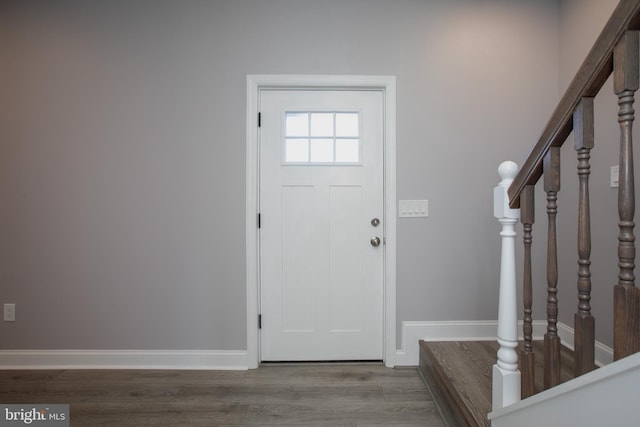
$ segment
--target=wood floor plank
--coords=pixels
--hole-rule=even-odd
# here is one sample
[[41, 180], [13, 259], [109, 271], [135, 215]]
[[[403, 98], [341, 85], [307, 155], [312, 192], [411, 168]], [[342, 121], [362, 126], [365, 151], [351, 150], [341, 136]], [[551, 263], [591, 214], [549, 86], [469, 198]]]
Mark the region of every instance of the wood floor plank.
[[307, 365], [267, 365], [251, 371], [85, 370], [39, 371], [0, 371], [0, 403], [70, 403], [71, 426], [172, 426], [181, 425], [204, 426], [294, 426], [419, 426], [443, 427], [444, 423], [416, 369], [389, 369], [379, 364], [311, 364]]
[[351, 424], [366, 423], [377, 423], [387, 425], [391, 425], [401, 422], [424, 423], [424, 425], [442, 426], [433, 403], [427, 404], [422, 403], [416, 404], [379, 402], [361, 403], [357, 404], [316, 406], [299, 405], [295, 404], [265, 405], [247, 414], [247, 424], [255, 423], [277, 425], [314, 425], [331, 420], [338, 422]]

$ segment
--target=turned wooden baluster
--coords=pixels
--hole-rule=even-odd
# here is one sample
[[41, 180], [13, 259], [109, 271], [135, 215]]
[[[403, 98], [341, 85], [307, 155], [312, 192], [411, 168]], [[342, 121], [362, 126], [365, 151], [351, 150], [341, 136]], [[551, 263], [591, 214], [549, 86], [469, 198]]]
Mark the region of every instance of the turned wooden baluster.
[[545, 157], [543, 166], [544, 176], [544, 189], [547, 194], [548, 233], [547, 248], [547, 331], [544, 337], [544, 388], [547, 389], [560, 383], [560, 339], [557, 333], [557, 318], [558, 314], [557, 283], [558, 274], [557, 259], [556, 224], [557, 202], [557, 194], [560, 189], [560, 147], [551, 147]]
[[634, 94], [639, 85], [639, 40], [637, 31], [628, 31], [614, 49], [614, 90], [618, 97], [619, 110], [618, 117], [620, 128], [620, 146], [618, 203], [619, 225], [618, 247], [619, 267], [618, 283], [614, 287], [614, 361], [640, 351], [640, 291], [635, 285], [634, 269], [635, 265], [635, 256], [634, 217], [635, 209], [634, 176], [632, 141], [632, 126], [634, 118]]
[[532, 321], [532, 269], [531, 258], [532, 228], [535, 219], [534, 196], [535, 187], [532, 185], [526, 185], [520, 197], [521, 222], [523, 226], [524, 260], [523, 289], [523, 302], [524, 306], [523, 329], [523, 335], [524, 341], [520, 359], [521, 363], [521, 390], [522, 398], [526, 398], [535, 394], [535, 380], [534, 376], [535, 360], [532, 343], [533, 328]]
[[577, 281], [578, 295], [578, 310], [574, 316], [575, 333], [574, 338], [575, 360], [575, 377], [595, 369], [594, 357], [595, 345], [595, 320], [591, 313], [591, 281], [590, 262], [591, 245], [589, 192], [590, 152], [594, 145], [594, 115], [593, 98], [583, 98], [573, 115], [574, 137], [574, 147], [577, 152], [578, 163], [577, 170], [579, 178], [578, 238], [578, 277]]

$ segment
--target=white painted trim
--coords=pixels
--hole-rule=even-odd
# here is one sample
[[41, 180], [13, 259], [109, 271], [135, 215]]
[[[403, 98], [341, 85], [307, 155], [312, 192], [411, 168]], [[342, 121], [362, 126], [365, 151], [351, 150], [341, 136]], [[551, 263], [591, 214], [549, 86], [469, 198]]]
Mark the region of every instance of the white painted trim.
[[259, 360], [259, 337], [257, 323], [257, 317], [259, 312], [258, 245], [258, 236], [256, 224], [256, 216], [258, 212], [258, 141], [257, 122], [259, 91], [266, 88], [325, 89], [380, 90], [384, 92], [384, 129], [385, 139], [384, 143], [385, 251], [384, 270], [385, 274], [384, 293], [384, 360], [387, 367], [395, 366], [396, 320], [396, 78], [392, 76], [341, 76], [319, 75], [247, 75], [246, 159], [246, 225], [247, 329], [247, 362], [250, 369], [258, 368]]
[[[396, 351], [396, 366], [418, 366], [419, 352], [418, 340], [431, 341], [495, 341], [497, 337], [497, 321], [402, 321], [402, 348]], [[613, 362], [613, 349], [596, 340], [595, 347], [595, 361], [597, 366], [603, 366]], [[574, 329], [563, 323], [558, 322], [558, 335], [561, 339], [562, 344], [573, 350], [574, 346]], [[533, 339], [538, 340], [543, 339], [546, 329], [546, 321], [542, 320], [533, 321]], [[522, 331], [522, 322], [521, 319], [518, 323], [518, 330]]]
[[[564, 409], [562, 418], [570, 418], [573, 425], [579, 425], [600, 426], [609, 421], [613, 425], [636, 425], [637, 415], [634, 405], [637, 401], [637, 379], [640, 366], [640, 352], [619, 360], [615, 363], [600, 368], [558, 385], [512, 405], [489, 413], [488, 418], [494, 423], [501, 417], [522, 411], [528, 408], [541, 407], [540, 414], [549, 418], [554, 417], [556, 423], [551, 424], [556, 425], [568, 425], [563, 422], [558, 423], [558, 415], [554, 412], [544, 408], [545, 403], [556, 401], [562, 397], [566, 397], [580, 390], [584, 390], [589, 387], [597, 387], [607, 382], [618, 382], [611, 387], [615, 389], [615, 393], [603, 393], [602, 388], [597, 389], [588, 396], [580, 395], [576, 404], [568, 405], [566, 401], [561, 403]], [[575, 415], [584, 412], [585, 404], [589, 409], [589, 413], [595, 412], [599, 416], [604, 414], [606, 419], [590, 422], [588, 413], [585, 420], [576, 421]], [[527, 425], [544, 425], [548, 421], [541, 418], [532, 418], [530, 414], [525, 414], [523, 419], [528, 420]], [[624, 416], [612, 406], [621, 406], [626, 409], [626, 413], [631, 415]], [[626, 379], [632, 383], [620, 385], [620, 379]], [[607, 404], [613, 400], [617, 401], [616, 405]], [[500, 423], [499, 425], [513, 425], [513, 424]], [[630, 423], [622, 420], [628, 418]]]
[[[396, 366], [417, 366], [419, 359], [419, 348], [418, 344], [419, 340], [432, 341], [497, 341], [497, 320], [487, 321], [402, 321], [402, 348], [396, 352]], [[542, 339], [546, 328], [546, 321], [533, 321], [533, 333], [534, 339]], [[522, 330], [522, 321], [519, 321], [519, 330]]]
[[[594, 356], [596, 365], [600, 367], [607, 365], [613, 362], [613, 349], [610, 347], [605, 345], [598, 341], [595, 341], [595, 354]], [[574, 337], [575, 333], [574, 329], [564, 323], [558, 322], [557, 326], [558, 330], [558, 335], [560, 338], [563, 345], [572, 350], [574, 349]]]
[[396, 332], [397, 328], [396, 311], [396, 224], [397, 216], [396, 209], [397, 203], [396, 186], [396, 77], [379, 78], [378, 84], [382, 86], [384, 90], [385, 115], [384, 124], [385, 139], [384, 148], [384, 172], [385, 224], [384, 287], [384, 359], [386, 367], [394, 367], [396, 363]]
[[165, 369], [188, 370], [247, 370], [247, 351], [205, 350], [0, 350], [0, 370], [37, 369]]
[[258, 317], [259, 309], [258, 276], [259, 266], [257, 218], [258, 210], [258, 149], [257, 116], [259, 83], [251, 76], [247, 76], [247, 83], [246, 156], [246, 198], [245, 202], [246, 208], [246, 267], [247, 339], [247, 360], [249, 369], [257, 369], [259, 361], [259, 352]]

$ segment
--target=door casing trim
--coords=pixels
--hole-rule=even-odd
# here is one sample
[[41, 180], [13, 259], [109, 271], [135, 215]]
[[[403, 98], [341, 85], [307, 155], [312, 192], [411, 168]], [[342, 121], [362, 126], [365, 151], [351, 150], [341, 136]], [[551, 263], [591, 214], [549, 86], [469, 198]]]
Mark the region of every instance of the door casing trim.
[[264, 89], [319, 90], [371, 90], [382, 91], [384, 107], [384, 138], [383, 147], [384, 165], [384, 215], [385, 219], [384, 236], [384, 245], [383, 352], [384, 362], [387, 367], [395, 367], [396, 347], [396, 146], [396, 76], [309, 75], [247, 75], [246, 157], [246, 271], [247, 359], [248, 369], [254, 369], [258, 367], [260, 359], [258, 321], [259, 307], [259, 237], [257, 225], [257, 218], [259, 203], [259, 135], [257, 123], [260, 91]]

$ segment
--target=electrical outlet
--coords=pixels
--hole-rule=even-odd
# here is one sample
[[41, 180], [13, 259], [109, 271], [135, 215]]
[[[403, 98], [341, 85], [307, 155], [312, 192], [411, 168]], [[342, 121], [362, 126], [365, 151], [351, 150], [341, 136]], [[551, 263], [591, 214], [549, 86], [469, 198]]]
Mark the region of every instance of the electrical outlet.
[[8, 304], [4, 304], [4, 315], [3, 317], [4, 321], [8, 321], [11, 322], [15, 321], [15, 304], [11, 303], [6, 303]]

